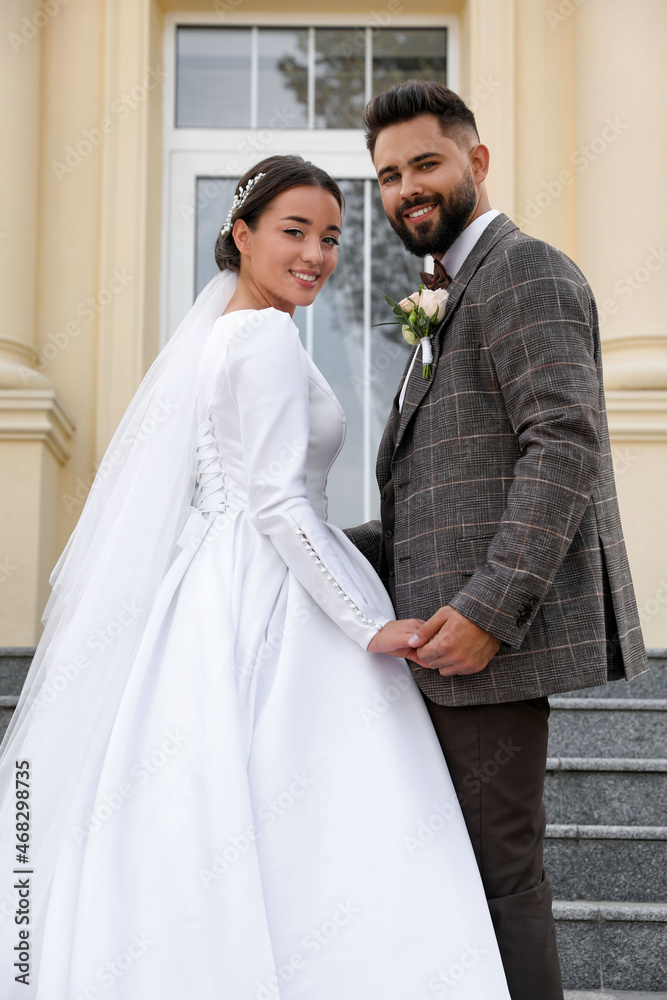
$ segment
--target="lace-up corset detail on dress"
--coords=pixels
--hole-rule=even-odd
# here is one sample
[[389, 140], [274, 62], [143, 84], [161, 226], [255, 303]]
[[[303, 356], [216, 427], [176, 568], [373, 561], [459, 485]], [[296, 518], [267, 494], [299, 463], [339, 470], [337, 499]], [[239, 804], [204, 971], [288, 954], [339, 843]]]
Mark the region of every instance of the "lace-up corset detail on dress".
[[215, 435], [213, 422], [210, 415], [205, 422], [199, 425], [196, 450], [197, 458], [196, 505], [199, 510], [205, 512], [221, 512], [227, 510], [230, 504], [232, 491], [229, 486]]

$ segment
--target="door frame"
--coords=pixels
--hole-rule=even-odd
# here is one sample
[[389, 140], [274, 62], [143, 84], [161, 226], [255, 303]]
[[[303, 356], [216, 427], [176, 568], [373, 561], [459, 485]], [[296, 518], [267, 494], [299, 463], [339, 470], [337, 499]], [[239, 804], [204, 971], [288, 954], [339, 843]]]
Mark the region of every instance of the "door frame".
[[[277, 127], [259, 128], [184, 128], [175, 126], [176, 72], [176, 30], [179, 25], [220, 25], [213, 14], [183, 12], [165, 15], [164, 50], [165, 79], [163, 117], [163, 231], [161, 271], [160, 346], [164, 345], [194, 302], [197, 178], [227, 178], [241, 176], [252, 164], [267, 155], [297, 153], [339, 178], [376, 182], [375, 170], [366, 148], [362, 129], [289, 129]], [[383, 14], [368, 15], [281, 13], [224, 13], [224, 26], [356, 27], [364, 32], [367, 56], [373, 29], [384, 27], [445, 27], [447, 31], [447, 85], [458, 92], [460, 41], [458, 18], [452, 14], [399, 16], [387, 14], [382, 25]], [[364, 251], [363, 368], [366, 375], [372, 371], [370, 302], [371, 278], [371, 186], [364, 184]], [[372, 379], [365, 376], [363, 396], [363, 510], [366, 521], [372, 516], [375, 505], [374, 457], [371, 436]], [[305, 347], [312, 353], [312, 310], [306, 310]], [[367, 98], [372, 92], [372, 77], [366, 72]]]

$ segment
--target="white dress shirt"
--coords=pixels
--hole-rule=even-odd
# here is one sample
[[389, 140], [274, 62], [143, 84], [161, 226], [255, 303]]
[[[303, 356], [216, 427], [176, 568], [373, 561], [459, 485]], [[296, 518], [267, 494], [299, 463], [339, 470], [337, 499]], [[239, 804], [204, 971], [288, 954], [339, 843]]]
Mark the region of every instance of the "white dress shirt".
[[[499, 210], [493, 209], [481, 215], [468, 225], [452, 244], [443, 256], [441, 262], [451, 277], [454, 278], [473, 249], [490, 222], [499, 214]], [[414, 354], [410, 368], [404, 382], [399, 399], [399, 411], [402, 408], [409, 381], [417, 356], [421, 355], [421, 350], [419, 346]]]

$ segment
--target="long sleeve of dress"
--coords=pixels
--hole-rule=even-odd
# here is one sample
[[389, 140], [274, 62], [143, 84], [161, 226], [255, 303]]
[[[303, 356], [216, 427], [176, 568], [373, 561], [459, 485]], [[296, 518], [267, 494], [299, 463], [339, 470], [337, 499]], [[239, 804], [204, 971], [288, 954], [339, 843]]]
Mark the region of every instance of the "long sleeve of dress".
[[287, 314], [270, 309], [262, 311], [262, 319], [249, 336], [233, 345], [226, 371], [230, 392], [239, 416], [243, 457], [248, 477], [249, 517], [259, 531], [268, 536], [285, 563], [310, 595], [345, 633], [365, 649], [375, 634], [391, 617], [369, 603], [356, 549], [344, 535], [320, 519], [308, 499], [306, 484], [310, 425], [309, 412], [309, 374], [306, 354], [300, 342], [297, 328]]

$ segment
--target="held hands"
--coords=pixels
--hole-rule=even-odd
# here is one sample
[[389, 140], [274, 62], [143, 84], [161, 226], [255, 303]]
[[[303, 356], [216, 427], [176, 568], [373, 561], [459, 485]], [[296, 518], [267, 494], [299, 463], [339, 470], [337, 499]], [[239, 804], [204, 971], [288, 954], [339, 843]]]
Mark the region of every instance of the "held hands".
[[409, 640], [414, 637], [418, 630], [427, 623], [420, 619], [390, 620], [371, 640], [367, 648], [369, 652], [386, 654], [400, 658], [409, 658], [419, 663], [419, 657], [415, 648], [409, 644]]
[[466, 618], [449, 605], [439, 609], [428, 621], [424, 623], [408, 641], [414, 654], [410, 658], [422, 666], [437, 670], [442, 676], [467, 675], [476, 673], [484, 669], [498, 650], [501, 644], [498, 639]]
[[470, 621], [450, 606], [440, 608], [427, 622], [417, 619], [394, 620], [387, 623], [372, 639], [367, 648], [371, 652], [409, 659], [423, 667], [437, 670], [443, 676], [474, 674], [484, 669], [498, 650], [501, 644], [498, 639]]

